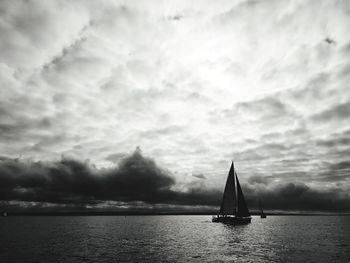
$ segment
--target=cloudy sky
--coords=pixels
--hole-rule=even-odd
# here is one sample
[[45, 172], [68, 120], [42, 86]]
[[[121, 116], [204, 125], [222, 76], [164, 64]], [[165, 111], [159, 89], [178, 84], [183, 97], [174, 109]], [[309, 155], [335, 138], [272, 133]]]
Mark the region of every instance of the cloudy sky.
[[249, 202], [253, 207], [261, 197], [268, 208], [279, 210], [350, 210], [350, 1], [280, 1], [276, 0], [256, 1], [59, 1], [1, 1], [0, 5], [0, 180], [2, 189], [0, 199], [18, 205], [69, 205], [121, 207], [138, 206], [183, 206], [216, 207], [219, 203], [231, 160], [235, 160], [235, 165]]

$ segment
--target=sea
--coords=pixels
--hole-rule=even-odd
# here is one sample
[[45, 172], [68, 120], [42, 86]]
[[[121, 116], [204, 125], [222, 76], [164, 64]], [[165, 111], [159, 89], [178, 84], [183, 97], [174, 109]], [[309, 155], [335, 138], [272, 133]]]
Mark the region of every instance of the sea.
[[254, 216], [250, 225], [238, 226], [211, 222], [211, 216], [167, 216], [9, 216], [0, 218], [0, 263], [21, 262], [45, 263], [60, 262], [219, 262], [350, 262], [350, 216], [268, 216], [265, 220]]

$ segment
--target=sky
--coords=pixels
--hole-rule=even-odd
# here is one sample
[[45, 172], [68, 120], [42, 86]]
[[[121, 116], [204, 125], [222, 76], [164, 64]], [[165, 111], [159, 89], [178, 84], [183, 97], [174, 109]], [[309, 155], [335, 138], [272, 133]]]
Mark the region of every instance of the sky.
[[275, 0], [255, 1], [184, 1], [1, 1], [0, 7], [0, 199], [4, 205], [20, 208], [29, 207], [131, 209], [216, 209], [219, 205], [230, 164], [233, 160], [249, 206], [254, 208], [261, 198], [267, 210], [350, 211], [350, 2], [345, 0], [327, 1], [279, 1]]

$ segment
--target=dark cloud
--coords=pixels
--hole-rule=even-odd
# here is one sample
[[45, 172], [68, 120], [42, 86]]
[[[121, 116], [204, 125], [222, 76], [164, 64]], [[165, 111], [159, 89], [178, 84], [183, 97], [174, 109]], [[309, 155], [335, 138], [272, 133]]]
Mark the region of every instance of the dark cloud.
[[346, 103], [339, 104], [324, 111], [313, 116], [313, 119], [320, 122], [336, 120], [337, 121], [341, 121], [349, 119], [350, 115], [350, 102], [344, 102]]
[[346, 185], [350, 184], [350, 162], [348, 161], [338, 161], [334, 162], [325, 162], [325, 167], [323, 172], [319, 174], [317, 180], [328, 182], [337, 182], [343, 184], [341, 185]]
[[330, 148], [339, 147], [350, 146], [350, 131], [346, 131], [344, 132], [328, 136], [327, 138], [317, 140], [316, 143], [319, 146]]
[[192, 176], [197, 178], [200, 179], [206, 179], [206, 177], [202, 174], [192, 174]]
[[1, 123], [0, 121], [0, 139], [5, 139], [11, 141], [21, 139], [22, 136], [35, 137], [35, 132], [37, 132], [41, 130], [50, 128], [51, 126], [51, 120], [45, 117], [41, 118], [28, 118], [20, 117], [11, 123]]
[[254, 185], [246, 185], [247, 199], [248, 203], [257, 206], [258, 200], [262, 200], [264, 207], [273, 210], [288, 210], [311, 211], [349, 211], [350, 209], [350, 197], [347, 191], [342, 188], [331, 188], [324, 190], [319, 190], [313, 189], [302, 183], [284, 183], [286, 184], [269, 185], [271, 186], [254, 187]]
[[[208, 189], [202, 182], [189, 184], [186, 191], [179, 191], [173, 190], [176, 185], [176, 180], [166, 170], [159, 168], [152, 159], [144, 157], [138, 148], [134, 153], [123, 158], [116, 167], [110, 169], [104, 168], [98, 169], [87, 161], [83, 162], [67, 159], [51, 163], [27, 161], [0, 157], [0, 200], [5, 201], [48, 203], [54, 204], [59, 210], [62, 206], [75, 207], [82, 207], [93, 204], [97, 207], [105, 202], [114, 201], [124, 206], [141, 202], [142, 206], [162, 204], [166, 207], [177, 206], [208, 206], [214, 209], [219, 206], [222, 195], [222, 189]], [[330, 188], [321, 191], [310, 187], [305, 184], [292, 182], [291, 183], [277, 184], [272, 183], [271, 178], [266, 178], [259, 176], [253, 176], [248, 179], [248, 184], [242, 184], [249, 206], [253, 209], [257, 207], [257, 200], [262, 199], [265, 209], [282, 210], [328, 210], [333, 211], [350, 209], [350, 197], [345, 188]], [[332, 166], [333, 169], [346, 169], [350, 166], [349, 162], [342, 162]], [[195, 173], [194, 177], [205, 179], [203, 175]]]
[[[336, 163], [331, 165], [330, 168], [332, 170], [350, 170], [350, 161], [341, 161], [343, 162]], [[349, 175], [350, 177], [350, 174]]]
[[59, 162], [49, 163], [24, 161], [2, 157], [0, 160], [0, 189], [1, 187], [0, 200], [6, 200], [29, 201], [41, 202], [75, 204], [95, 204], [102, 201], [111, 200], [126, 202], [141, 201], [149, 204], [164, 203], [170, 204], [189, 205], [199, 204], [208, 205], [216, 205], [219, 201], [216, 192], [199, 189], [194, 187], [185, 192], [177, 192], [170, 189], [176, 184], [174, 177], [170, 176], [168, 172], [158, 167], [153, 160], [142, 156], [141, 152], [138, 148], [133, 154], [122, 159], [119, 163], [117, 167], [110, 169], [98, 169], [86, 162], [82, 162], [68, 159], [63, 159]]

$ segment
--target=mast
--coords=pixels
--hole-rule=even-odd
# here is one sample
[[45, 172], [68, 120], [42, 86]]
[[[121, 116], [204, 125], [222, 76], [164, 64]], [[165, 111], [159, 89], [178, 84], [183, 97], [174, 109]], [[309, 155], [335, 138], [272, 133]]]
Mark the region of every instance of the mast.
[[219, 213], [221, 215], [235, 215], [236, 213], [236, 198], [235, 181], [234, 174], [235, 174], [233, 161], [232, 163], [228, 174], [228, 175], [225, 187], [222, 201]]
[[245, 199], [239, 182], [236, 172], [235, 173], [237, 185], [237, 211], [236, 215], [239, 217], [250, 217], [250, 213], [248, 207], [247, 207]]
[[259, 205], [261, 213], [262, 214], [264, 214], [262, 206], [261, 200], [259, 200]]
[[[237, 192], [236, 188], [235, 179], [233, 179], [234, 183], [234, 188], [233, 186], [234, 190], [234, 214], [237, 215], [238, 206], [237, 199], [238, 201], [237, 196]], [[234, 165], [234, 163], [232, 160], [233, 171], [234, 173], [233, 178], [235, 177], [236, 173]]]

